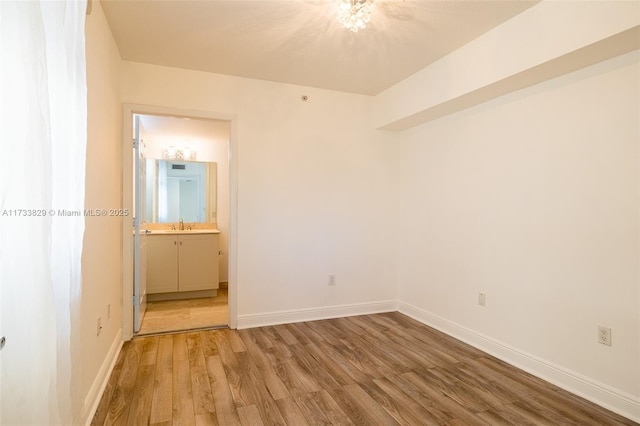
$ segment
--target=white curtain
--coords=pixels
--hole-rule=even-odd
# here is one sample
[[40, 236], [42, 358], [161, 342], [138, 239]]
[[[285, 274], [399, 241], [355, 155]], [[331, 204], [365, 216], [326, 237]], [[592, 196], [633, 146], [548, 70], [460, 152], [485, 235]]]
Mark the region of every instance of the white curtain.
[[84, 29], [86, 2], [74, 0], [58, 1], [2, 1], [0, 6], [0, 335], [6, 336], [6, 346], [0, 353], [0, 424], [52, 425], [77, 423], [82, 401], [80, 390], [80, 345], [81, 255], [82, 251], [86, 136], [86, 87]]

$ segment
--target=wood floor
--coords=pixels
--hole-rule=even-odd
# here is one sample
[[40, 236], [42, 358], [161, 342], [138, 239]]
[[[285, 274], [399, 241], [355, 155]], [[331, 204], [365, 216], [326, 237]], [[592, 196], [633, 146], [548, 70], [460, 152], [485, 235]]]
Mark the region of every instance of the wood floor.
[[436, 425], [631, 425], [635, 423], [573, 395], [398, 313], [379, 314], [241, 330], [211, 330], [180, 334], [136, 338], [124, 345], [92, 423], [96, 425], [325, 425]]
[[139, 334], [149, 334], [180, 330], [185, 330], [216, 326], [224, 326], [228, 324], [228, 289], [220, 288], [216, 297], [148, 302], [145, 315], [142, 322]]

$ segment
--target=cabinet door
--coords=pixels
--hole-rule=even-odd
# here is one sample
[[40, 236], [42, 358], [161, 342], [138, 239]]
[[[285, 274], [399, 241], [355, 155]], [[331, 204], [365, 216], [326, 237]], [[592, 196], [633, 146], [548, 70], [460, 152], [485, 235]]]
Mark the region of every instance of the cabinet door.
[[219, 285], [218, 280], [218, 234], [202, 234], [198, 235], [179, 235], [179, 291], [189, 291], [217, 289]]
[[178, 292], [178, 240], [176, 235], [149, 235], [147, 239], [147, 293], [157, 293]]

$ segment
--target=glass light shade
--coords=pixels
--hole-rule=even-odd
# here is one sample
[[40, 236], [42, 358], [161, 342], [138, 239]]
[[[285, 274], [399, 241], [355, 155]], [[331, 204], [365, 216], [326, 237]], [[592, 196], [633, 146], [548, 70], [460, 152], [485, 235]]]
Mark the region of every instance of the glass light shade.
[[338, 13], [338, 20], [341, 26], [354, 32], [365, 28], [370, 20], [371, 14], [373, 7], [373, 0], [339, 0]]
[[174, 160], [181, 160], [192, 161], [196, 160], [197, 155], [195, 150], [188, 147], [177, 149], [174, 147], [170, 147], [163, 150], [163, 159]]

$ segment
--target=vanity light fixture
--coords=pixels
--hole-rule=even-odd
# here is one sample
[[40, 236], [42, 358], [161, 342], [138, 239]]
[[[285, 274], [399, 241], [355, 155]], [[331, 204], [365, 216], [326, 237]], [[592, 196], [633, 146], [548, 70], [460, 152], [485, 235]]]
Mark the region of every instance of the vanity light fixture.
[[370, 20], [374, 0], [339, 0], [338, 11], [338, 20], [342, 27], [348, 29], [353, 32], [357, 32], [359, 30], [364, 29]]
[[197, 156], [196, 151], [188, 147], [180, 148], [176, 148], [171, 146], [163, 150], [163, 159], [174, 160], [195, 161]]

